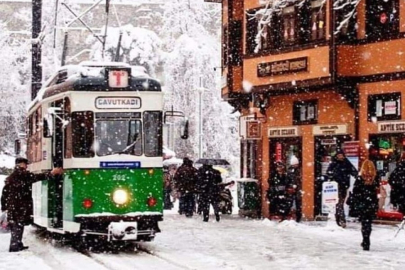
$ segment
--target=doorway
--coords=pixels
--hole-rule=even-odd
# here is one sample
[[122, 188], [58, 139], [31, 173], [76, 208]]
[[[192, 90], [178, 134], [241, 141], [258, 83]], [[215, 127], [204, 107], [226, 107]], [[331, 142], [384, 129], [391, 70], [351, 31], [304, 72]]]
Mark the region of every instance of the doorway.
[[322, 215], [322, 185], [327, 179], [327, 171], [328, 167], [336, 153], [337, 149], [342, 149], [343, 143], [346, 141], [350, 141], [351, 137], [348, 135], [337, 135], [333, 136], [314, 136], [315, 146], [315, 170], [314, 193], [314, 216]]

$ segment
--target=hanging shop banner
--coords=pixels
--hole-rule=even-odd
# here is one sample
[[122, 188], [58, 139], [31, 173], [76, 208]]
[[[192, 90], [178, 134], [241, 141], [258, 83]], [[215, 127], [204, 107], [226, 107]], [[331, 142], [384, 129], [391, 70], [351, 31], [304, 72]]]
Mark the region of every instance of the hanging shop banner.
[[327, 214], [334, 211], [339, 199], [338, 194], [338, 183], [334, 181], [330, 181], [328, 182], [324, 182], [322, 185], [322, 212], [323, 214]]
[[246, 139], [251, 140], [260, 140], [261, 138], [261, 122], [257, 121], [247, 121], [246, 124]]
[[405, 121], [396, 121], [394, 122], [382, 122], [378, 123], [378, 132], [381, 133], [392, 133], [401, 132], [405, 132]]
[[258, 77], [262, 77], [278, 75], [307, 71], [308, 69], [308, 57], [302, 57], [300, 58], [290, 59], [286, 60], [271, 62], [261, 63], [257, 65], [257, 75]]
[[300, 135], [300, 132], [298, 127], [294, 126], [289, 126], [291, 127], [279, 127], [269, 128], [268, 131], [268, 137], [274, 137], [272, 138], [279, 137], [295, 137]]
[[282, 161], [282, 153], [283, 147], [281, 143], [277, 142], [276, 145], [276, 159], [277, 163], [278, 161]]
[[325, 135], [323, 136], [332, 135], [347, 134], [348, 130], [348, 129], [347, 125], [315, 125], [317, 126], [313, 126], [313, 135]]

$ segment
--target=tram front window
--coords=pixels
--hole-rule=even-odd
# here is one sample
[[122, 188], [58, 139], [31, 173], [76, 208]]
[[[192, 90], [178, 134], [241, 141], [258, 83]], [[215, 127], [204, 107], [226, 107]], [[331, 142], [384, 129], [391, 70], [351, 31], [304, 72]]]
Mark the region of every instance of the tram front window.
[[135, 155], [139, 156], [142, 155], [142, 125], [141, 121], [137, 120], [123, 119], [118, 120], [100, 120], [96, 122], [96, 143], [95, 148], [98, 156], [103, 156], [117, 154], [126, 154]]

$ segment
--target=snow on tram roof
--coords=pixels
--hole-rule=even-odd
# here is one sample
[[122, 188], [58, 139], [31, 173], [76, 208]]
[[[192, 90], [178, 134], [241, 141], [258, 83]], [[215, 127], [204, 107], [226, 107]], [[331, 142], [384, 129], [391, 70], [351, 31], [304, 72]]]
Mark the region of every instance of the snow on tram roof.
[[46, 81], [38, 92], [36, 98], [29, 103], [27, 108], [28, 110], [34, 106], [36, 102], [41, 101], [46, 90], [50, 86], [51, 86], [54, 80], [58, 78], [61, 72], [66, 72], [67, 80], [79, 76], [99, 76], [104, 68], [109, 67], [120, 67], [131, 68], [131, 76], [139, 78], [151, 78], [143, 66], [132, 66], [124, 62], [102, 62], [88, 61], [84, 61], [76, 65], [66, 65], [58, 68], [56, 72]]

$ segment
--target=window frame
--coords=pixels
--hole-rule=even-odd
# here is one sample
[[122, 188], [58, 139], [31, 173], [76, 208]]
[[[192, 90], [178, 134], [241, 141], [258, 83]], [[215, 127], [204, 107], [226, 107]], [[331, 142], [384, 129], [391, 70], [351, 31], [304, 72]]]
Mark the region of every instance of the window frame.
[[[163, 155], [163, 143], [162, 139], [163, 135], [163, 131], [162, 127], [163, 123], [163, 116], [162, 111], [144, 111], [143, 114], [143, 145], [144, 155], [147, 157], [162, 157]], [[157, 135], [157, 142], [155, 146], [154, 153], [153, 151], [149, 152], [148, 146], [147, 139], [150, 138], [148, 129], [147, 125], [150, 121], [149, 122], [146, 118], [148, 114], [157, 114], [158, 118], [158, 122], [155, 126], [157, 127], [155, 134]]]
[[[319, 115], [318, 108], [318, 99], [312, 99], [310, 100], [302, 100], [294, 101], [293, 104], [293, 124], [296, 125], [304, 125], [317, 124]], [[306, 114], [306, 118], [305, 120], [301, 120], [301, 108], [305, 106], [306, 108], [305, 112]], [[310, 106], [314, 108], [313, 111], [313, 118], [309, 119], [308, 118], [308, 107], [311, 107]]]
[[[365, 19], [366, 29], [366, 38], [369, 40], [385, 40], [389, 39], [398, 35], [400, 31], [400, 5], [399, 0], [386, 0], [390, 3], [382, 3], [381, 0], [378, 1], [374, 0], [367, 0], [366, 3]], [[386, 5], [390, 5], [397, 13], [388, 13], [388, 20], [391, 14], [396, 14], [391, 23], [389, 21], [386, 28], [384, 28], [384, 25], [377, 23], [380, 18], [381, 22], [381, 16], [377, 17], [378, 16], [373, 16], [373, 7], [376, 11], [379, 4]]]
[[[396, 120], [400, 120], [402, 116], [401, 103], [402, 102], [401, 97], [401, 92], [391, 92], [393, 93], [378, 94], [368, 95], [367, 100], [367, 118], [368, 122], [373, 122], [373, 117], [376, 117], [377, 121]], [[387, 114], [389, 115], [384, 114], [385, 112], [385, 108], [384, 103], [388, 101], [396, 101], [397, 103], [397, 113], [395, 114]], [[381, 110], [382, 116], [373, 115], [376, 114], [377, 106], [377, 100], [381, 100], [382, 104], [381, 105]]]

